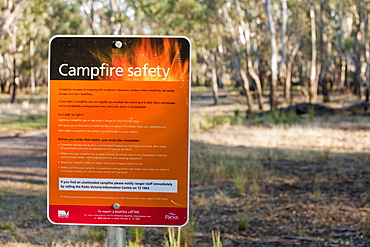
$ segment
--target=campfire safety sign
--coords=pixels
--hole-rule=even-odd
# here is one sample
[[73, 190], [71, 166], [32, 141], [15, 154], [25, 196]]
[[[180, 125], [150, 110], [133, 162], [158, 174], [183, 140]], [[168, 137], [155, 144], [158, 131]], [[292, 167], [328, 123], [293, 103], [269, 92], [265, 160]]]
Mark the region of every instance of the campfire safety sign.
[[188, 220], [189, 188], [189, 155], [190, 43], [186, 37], [158, 36], [55, 36], [50, 40], [49, 57], [49, 108], [48, 131], [48, 217], [51, 222], [57, 224], [163, 226], [183, 226]]

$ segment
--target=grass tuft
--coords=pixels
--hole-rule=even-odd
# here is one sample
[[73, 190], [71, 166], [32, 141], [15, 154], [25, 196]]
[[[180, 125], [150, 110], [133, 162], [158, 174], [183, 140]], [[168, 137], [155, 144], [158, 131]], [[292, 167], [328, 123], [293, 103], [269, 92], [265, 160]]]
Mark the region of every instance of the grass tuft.
[[106, 231], [105, 227], [104, 229], [98, 226], [91, 226], [89, 230], [89, 238], [93, 240], [94, 241], [103, 241], [106, 237]]
[[165, 237], [165, 242], [164, 247], [180, 247], [181, 243], [181, 228], [177, 228], [177, 234], [174, 227], [169, 227], [168, 230], [168, 237]]
[[222, 247], [221, 238], [220, 232], [218, 231], [214, 232], [216, 231], [212, 231], [212, 246], [215, 247]]

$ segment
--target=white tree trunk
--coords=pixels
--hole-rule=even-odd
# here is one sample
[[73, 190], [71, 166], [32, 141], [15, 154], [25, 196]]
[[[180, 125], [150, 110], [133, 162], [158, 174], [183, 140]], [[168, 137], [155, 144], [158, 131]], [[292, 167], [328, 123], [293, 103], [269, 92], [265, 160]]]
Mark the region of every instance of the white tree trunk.
[[[263, 99], [262, 84], [260, 78], [255, 70], [253, 66], [252, 60], [250, 52], [251, 48], [251, 42], [249, 24], [244, 19], [245, 16], [243, 11], [242, 10], [239, 0], [235, 0], [235, 3], [238, 15], [239, 21], [239, 28], [240, 42], [244, 43], [245, 47], [245, 51], [247, 63], [248, 72], [249, 76], [253, 79], [256, 84], [258, 99], [259, 109], [263, 111]], [[252, 102], [254, 101], [249, 101]]]
[[[369, 22], [369, 15], [368, 6], [366, 6], [365, 21], [365, 48], [366, 66], [367, 66], [366, 71], [366, 86], [365, 99], [368, 103], [369, 102], [370, 94], [370, 45], [369, 36], [368, 31], [369, 33], [369, 26], [368, 28]], [[365, 4], [368, 5], [368, 4], [369, 3]]]
[[270, 105], [272, 109], [277, 107], [277, 91], [278, 69], [278, 51], [276, 38], [276, 34], [275, 25], [272, 14], [272, 9], [271, 0], [263, 0], [263, 2], [265, 10], [268, 20], [268, 25], [270, 34], [271, 54], [271, 72], [270, 93]]
[[214, 105], [218, 105], [219, 103], [219, 96], [217, 76], [216, 58], [216, 56], [214, 52], [212, 52], [211, 55], [211, 71], [212, 85], [213, 91]]
[[286, 36], [287, 29], [288, 13], [287, 0], [281, 0], [281, 8], [282, 18], [281, 23], [282, 21], [281, 28], [281, 50], [280, 52], [281, 56], [281, 60], [279, 64], [279, 73], [280, 79], [285, 78], [286, 78], [286, 72], [287, 74], [286, 67], [286, 52], [287, 34]]
[[310, 103], [316, 103], [317, 101], [317, 95], [318, 83], [316, 79], [317, 70], [316, 67], [317, 52], [316, 47], [316, 22], [315, 11], [314, 0], [310, 0], [310, 10], [311, 30], [311, 42], [312, 50], [311, 63], [310, 84]]

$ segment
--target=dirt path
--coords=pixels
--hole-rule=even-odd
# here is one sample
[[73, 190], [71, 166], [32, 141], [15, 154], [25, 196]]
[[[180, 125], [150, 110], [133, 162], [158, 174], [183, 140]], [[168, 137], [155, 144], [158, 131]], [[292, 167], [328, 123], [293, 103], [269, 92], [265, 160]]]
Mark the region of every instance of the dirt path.
[[320, 123], [321, 124], [314, 123], [303, 126], [292, 126], [280, 125], [271, 127], [267, 126], [236, 126], [224, 125], [216, 127], [206, 131], [196, 131], [191, 134], [191, 139], [195, 141], [207, 143], [215, 145], [238, 146], [261, 148], [276, 148], [296, 150], [308, 150], [325, 151], [337, 153], [347, 153], [364, 152], [370, 153], [370, 123], [358, 123], [340, 122], [336, 124]]
[[0, 135], [0, 181], [8, 181], [25, 182], [35, 184], [42, 184], [46, 182], [46, 129], [38, 130], [26, 132], [15, 131]]
[[[335, 121], [329, 122], [314, 122], [310, 124], [288, 126], [280, 125], [242, 126], [222, 125], [206, 130], [197, 129], [192, 131], [191, 161], [192, 173], [190, 201], [191, 205], [191, 221], [184, 230], [184, 236], [196, 246], [211, 246], [211, 231], [220, 231], [223, 246], [370, 246], [370, 224], [370, 173], [368, 168], [370, 164], [370, 121]], [[54, 226], [47, 222], [46, 213], [45, 185], [46, 179], [46, 129], [28, 132], [14, 131], [0, 134], [0, 215], [0, 245], [15, 242], [14, 246], [41, 246], [49, 245], [54, 241], [61, 241], [61, 246], [86, 246], [75, 244], [92, 239], [99, 243], [104, 243], [104, 229], [75, 226]], [[162, 246], [164, 238], [164, 230], [157, 228], [146, 228], [143, 241], [144, 246]], [[243, 190], [238, 192], [235, 178], [228, 170], [237, 169], [238, 173], [245, 172], [246, 178]], [[230, 109], [207, 107], [202, 109], [196, 108], [194, 112], [210, 114], [214, 112], [230, 111]], [[5, 222], [14, 222], [14, 225], [6, 226]], [[97, 233], [103, 233], [96, 239]], [[32, 189], [39, 191], [32, 193]]]

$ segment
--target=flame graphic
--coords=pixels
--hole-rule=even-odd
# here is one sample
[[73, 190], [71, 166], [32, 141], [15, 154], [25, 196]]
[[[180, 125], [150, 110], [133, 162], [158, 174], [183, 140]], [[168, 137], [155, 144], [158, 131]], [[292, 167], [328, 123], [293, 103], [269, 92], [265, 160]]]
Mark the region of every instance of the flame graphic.
[[[149, 38], [136, 38], [135, 40], [131, 39], [127, 39], [121, 49], [115, 48], [111, 48], [111, 54], [105, 54], [101, 51], [97, 51], [94, 55], [97, 60], [102, 63], [106, 63], [113, 67], [122, 67], [124, 71], [123, 76], [114, 75], [101, 77], [98, 79], [105, 80], [128, 81], [189, 81], [189, 59], [181, 60], [181, 45], [176, 38], [157, 38], [153, 41]], [[128, 72], [142, 69], [143, 67], [156, 69], [158, 73], [154, 75], [154, 71], [150, 76], [147, 70], [140, 75], [133, 76]], [[168, 74], [165, 79], [163, 75], [165, 71], [169, 73]]]

